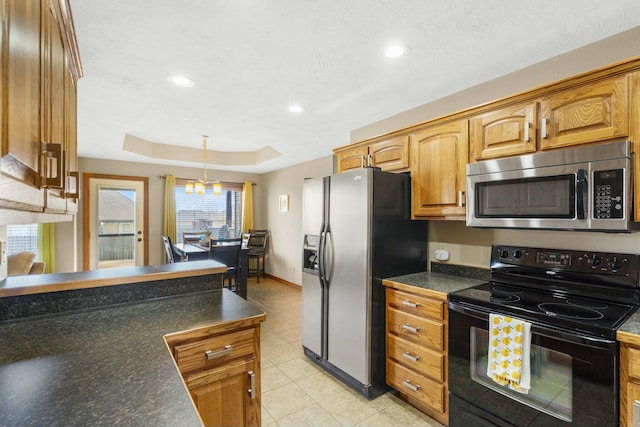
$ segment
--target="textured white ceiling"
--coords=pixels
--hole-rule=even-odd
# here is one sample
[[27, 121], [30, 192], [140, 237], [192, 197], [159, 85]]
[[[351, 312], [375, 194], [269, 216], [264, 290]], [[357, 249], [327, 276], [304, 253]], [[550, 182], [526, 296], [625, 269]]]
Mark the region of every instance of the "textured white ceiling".
[[[80, 156], [157, 163], [202, 166], [200, 157], [191, 163], [131, 153], [121, 149], [127, 134], [153, 143], [201, 148], [201, 134], [209, 134], [208, 149], [220, 151], [255, 151], [269, 146], [283, 155], [254, 166], [221, 166], [209, 155], [210, 168], [262, 173], [332, 154], [331, 149], [348, 144], [351, 130], [640, 25], [640, 0], [538, 0], [70, 0], [85, 74], [78, 85], [78, 131]], [[383, 57], [381, 50], [392, 41], [406, 43], [410, 49], [409, 54], [393, 61]], [[192, 88], [177, 88], [166, 80], [174, 74], [184, 74], [196, 81]], [[291, 115], [287, 108], [294, 103], [304, 104], [307, 109], [303, 115]]]

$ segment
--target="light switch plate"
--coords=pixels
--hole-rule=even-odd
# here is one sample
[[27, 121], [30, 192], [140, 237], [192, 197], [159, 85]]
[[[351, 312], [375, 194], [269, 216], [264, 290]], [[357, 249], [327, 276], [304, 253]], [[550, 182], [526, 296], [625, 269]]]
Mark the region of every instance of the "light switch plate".
[[449, 259], [449, 252], [446, 250], [439, 249], [441, 250], [435, 250], [435, 257], [436, 259], [441, 261], [445, 261]]

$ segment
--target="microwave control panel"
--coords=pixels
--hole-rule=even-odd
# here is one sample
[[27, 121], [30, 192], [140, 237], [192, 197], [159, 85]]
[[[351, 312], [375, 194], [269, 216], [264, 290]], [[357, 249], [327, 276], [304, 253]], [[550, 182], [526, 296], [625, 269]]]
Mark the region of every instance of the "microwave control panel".
[[620, 219], [624, 217], [624, 173], [622, 169], [612, 169], [614, 170], [595, 171], [593, 177], [593, 189], [594, 193], [593, 202], [593, 217], [596, 219]]

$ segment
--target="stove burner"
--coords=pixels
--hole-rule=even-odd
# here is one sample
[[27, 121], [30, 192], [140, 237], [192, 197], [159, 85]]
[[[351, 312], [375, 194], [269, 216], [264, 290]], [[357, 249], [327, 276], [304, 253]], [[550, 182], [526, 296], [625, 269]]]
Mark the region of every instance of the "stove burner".
[[596, 320], [601, 319], [605, 316], [603, 314], [593, 309], [576, 305], [553, 303], [543, 303], [538, 305], [538, 307], [547, 314], [560, 317], [577, 319], [588, 320]]
[[492, 302], [501, 304], [504, 303], [511, 303], [519, 301], [521, 299], [518, 296], [510, 293], [498, 291], [472, 290], [471, 293], [475, 297], [483, 299], [487, 299]]
[[589, 301], [576, 301], [567, 299], [566, 302], [569, 304], [573, 305], [592, 309], [597, 310], [606, 310], [609, 306], [603, 302]]

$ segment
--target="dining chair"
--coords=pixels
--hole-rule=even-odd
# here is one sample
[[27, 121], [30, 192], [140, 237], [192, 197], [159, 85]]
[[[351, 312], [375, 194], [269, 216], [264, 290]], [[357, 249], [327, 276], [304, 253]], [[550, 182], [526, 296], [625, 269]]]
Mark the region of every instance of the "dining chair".
[[219, 262], [227, 266], [227, 270], [223, 277], [223, 285], [226, 279], [227, 281], [227, 287], [231, 290], [237, 293], [238, 289], [238, 279], [240, 272], [240, 255], [242, 239], [239, 238], [235, 239], [223, 239], [215, 241], [215, 244], [211, 244], [209, 252], [209, 258]]
[[169, 236], [162, 235], [162, 238], [166, 253], [168, 262], [170, 263], [187, 261], [187, 257], [186, 253], [175, 247], [172, 242]]
[[251, 260], [254, 259], [257, 267], [253, 270], [250, 266], [247, 274], [251, 275], [255, 274], [257, 278], [257, 283], [259, 283], [261, 273], [264, 279], [266, 277], [265, 268], [264, 270], [265, 256], [269, 232], [268, 230], [258, 230], [254, 229], [249, 231], [249, 238], [247, 244], [249, 250], [248, 255], [249, 261], [249, 265], [251, 265]]

